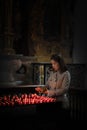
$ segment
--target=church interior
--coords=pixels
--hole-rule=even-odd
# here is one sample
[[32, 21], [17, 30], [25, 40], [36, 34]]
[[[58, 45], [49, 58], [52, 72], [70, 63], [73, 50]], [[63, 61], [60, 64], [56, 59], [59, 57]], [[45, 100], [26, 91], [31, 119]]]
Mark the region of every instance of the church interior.
[[[87, 40], [86, 36], [87, 32], [87, 22], [86, 13], [87, 9], [85, 0], [24, 0], [0, 0], [0, 121], [8, 124], [7, 129], [17, 130], [26, 130], [24, 129], [35, 130], [33, 129], [42, 130], [54, 129], [56, 130], [69, 128], [69, 125], [62, 126], [63, 121], [72, 123], [74, 120], [76, 124], [76, 122], [80, 120], [81, 121], [87, 120], [87, 61], [86, 57], [87, 45], [86, 46]], [[55, 101], [55, 99], [49, 99], [45, 97], [43, 100], [35, 94], [35, 89], [39, 84], [42, 88], [45, 85], [49, 75], [50, 61], [50, 55], [57, 54], [63, 57], [66, 64], [71, 75], [71, 81], [68, 93], [69, 99], [69, 107], [66, 111], [62, 111], [60, 107], [60, 102]], [[21, 99], [24, 98], [23, 103], [19, 102], [19, 99]], [[29, 102], [25, 101], [26, 97], [29, 97]], [[33, 100], [31, 98], [38, 98], [39, 101]], [[2, 128], [6, 127], [2, 125]]]

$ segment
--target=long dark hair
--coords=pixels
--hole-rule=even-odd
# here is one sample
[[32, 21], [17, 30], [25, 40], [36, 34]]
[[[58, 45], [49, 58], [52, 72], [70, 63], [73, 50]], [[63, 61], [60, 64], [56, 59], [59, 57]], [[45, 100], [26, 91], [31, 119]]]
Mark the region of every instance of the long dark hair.
[[56, 61], [60, 66], [60, 73], [62, 73], [68, 70], [63, 58], [60, 56], [56, 54], [53, 54], [50, 59]]

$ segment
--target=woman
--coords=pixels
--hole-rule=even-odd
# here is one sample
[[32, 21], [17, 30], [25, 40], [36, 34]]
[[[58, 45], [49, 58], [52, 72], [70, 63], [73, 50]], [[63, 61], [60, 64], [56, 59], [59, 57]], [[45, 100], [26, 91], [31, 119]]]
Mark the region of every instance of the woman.
[[39, 87], [38, 86], [35, 90], [39, 92], [43, 93], [50, 97], [58, 97], [58, 100], [62, 100], [63, 102], [63, 106], [66, 107], [68, 106], [66, 105], [69, 105], [67, 94], [70, 84], [70, 80], [71, 78], [70, 73], [67, 68], [64, 62], [64, 61], [61, 56], [60, 56], [56, 54], [55, 54], [51, 56], [51, 62], [53, 71], [51, 71], [50, 75], [46, 84], [46, 88], [48, 88], [43, 91], [43, 88]]

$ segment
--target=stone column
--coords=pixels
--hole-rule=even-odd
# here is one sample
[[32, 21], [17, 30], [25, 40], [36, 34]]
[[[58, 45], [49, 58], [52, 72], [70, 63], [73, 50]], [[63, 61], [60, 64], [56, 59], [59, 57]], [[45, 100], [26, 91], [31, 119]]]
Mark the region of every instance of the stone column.
[[4, 32], [3, 36], [4, 38], [4, 53], [8, 54], [12, 54], [16, 51], [13, 50], [13, 41], [14, 35], [12, 31], [12, 12], [13, 0], [5, 0], [3, 1], [4, 11]]
[[4, 10], [3, 5], [3, 0], [0, 0], [0, 54], [2, 52], [3, 46], [3, 16], [4, 18], [3, 11], [4, 13], [3, 8]]

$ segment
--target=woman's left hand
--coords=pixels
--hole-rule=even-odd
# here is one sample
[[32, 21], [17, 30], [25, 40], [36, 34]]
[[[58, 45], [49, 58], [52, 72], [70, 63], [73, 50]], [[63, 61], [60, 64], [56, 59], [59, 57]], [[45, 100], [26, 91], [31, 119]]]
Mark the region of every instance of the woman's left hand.
[[47, 90], [43, 92], [45, 93], [43, 94], [48, 94], [48, 90]]

